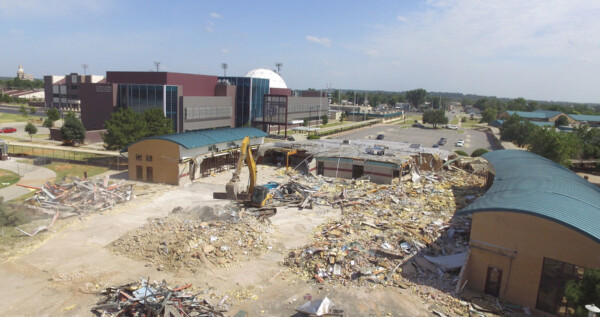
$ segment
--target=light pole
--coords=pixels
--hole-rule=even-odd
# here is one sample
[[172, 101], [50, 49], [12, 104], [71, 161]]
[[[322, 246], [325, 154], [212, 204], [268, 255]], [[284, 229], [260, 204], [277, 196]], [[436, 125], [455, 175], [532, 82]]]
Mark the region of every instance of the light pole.
[[228, 68], [228, 64], [226, 63], [222, 63], [221, 66], [224, 72], [224, 77], [226, 77], [226, 72]]
[[311, 119], [311, 115], [312, 107], [309, 107], [309, 111], [308, 126], [308, 131], [307, 135], [310, 136], [310, 129], [311, 121], [310, 123]]

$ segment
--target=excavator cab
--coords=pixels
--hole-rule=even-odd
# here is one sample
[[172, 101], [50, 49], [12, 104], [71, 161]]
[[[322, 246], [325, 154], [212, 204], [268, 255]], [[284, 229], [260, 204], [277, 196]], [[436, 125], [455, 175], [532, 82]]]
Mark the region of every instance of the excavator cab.
[[251, 198], [251, 205], [255, 207], [264, 207], [267, 202], [271, 199], [273, 198], [273, 196], [270, 192], [270, 188], [268, 186], [262, 185], [258, 185], [260, 186], [255, 186]]

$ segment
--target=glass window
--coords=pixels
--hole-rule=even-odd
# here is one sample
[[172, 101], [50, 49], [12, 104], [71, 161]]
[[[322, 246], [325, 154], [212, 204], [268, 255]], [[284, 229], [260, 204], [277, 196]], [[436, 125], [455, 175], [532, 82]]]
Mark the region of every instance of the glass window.
[[136, 160], [138, 161], [142, 161], [142, 154], [136, 154]]
[[146, 155], [146, 161], [148, 162], [152, 162], [152, 155]]
[[582, 276], [583, 268], [572, 264], [549, 258], [544, 258], [537, 299], [536, 308], [549, 313], [562, 315], [564, 316], [573, 310], [567, 306], [567, 302], [564, 293], [566, 283], [571, 280], [578, 281]]

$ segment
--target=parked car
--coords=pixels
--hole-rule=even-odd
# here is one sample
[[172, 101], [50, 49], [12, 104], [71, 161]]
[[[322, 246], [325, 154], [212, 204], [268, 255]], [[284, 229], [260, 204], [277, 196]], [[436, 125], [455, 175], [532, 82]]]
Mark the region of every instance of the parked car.
[[383, 140], [385, 136], [383, 135], [385, 134], [381, 134], [377, 135], [376, 139], [379, 140]]
[[447, 139], [445, 138], [440, 138], [439, 142], [438, 140], [438, 145], [442, 146], [446, 144], [447, 143]]
[[464, 145], [464, 141], [462, 140], [458, 140], [460, 141], [457, 141], [455, 145], [458, 147], [463, 147]]
[[424, 126], [422, 124], [418, 123], [415, 123], [411, 126], [414, 127], [423, 128]]
[[457, 130], [459, 128], [458, 125], [447, 125], [446, 128], [454, 130]]
[[0, 133], [12, 133], [17, 132], [17, 129], [12, 127], [5, 127], [0, 130]]
[[421, 149], [421, 145], [419, 144], [412, 144], [411, 143], [410, 148], [415, 149]]
[[435, 144], [434, 143], [433, 148], [439, 148], [440, 145], [439, 144]]

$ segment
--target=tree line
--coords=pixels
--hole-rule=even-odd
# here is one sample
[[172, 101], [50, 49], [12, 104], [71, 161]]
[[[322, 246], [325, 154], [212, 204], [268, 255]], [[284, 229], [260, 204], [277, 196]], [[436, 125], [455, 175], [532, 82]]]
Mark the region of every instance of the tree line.
[[[565, 132], [558, 130], [553, 126], [547, 127], [538, 126], [514, 114], [504, 121], [500, 131], [501, 136], [501, 140], [512, 142], [520, 147], [525, 147], [532, 152], [549, 159], [566, 167], [572, 167], [572, 159], [600, 159], [600, 129], [587, 126], [575, 127], [572, 132]], [[599, 164], [596, 168], [600, 168]]]

